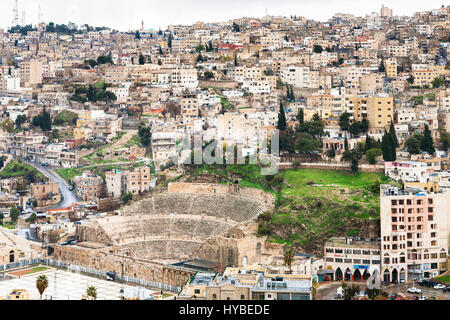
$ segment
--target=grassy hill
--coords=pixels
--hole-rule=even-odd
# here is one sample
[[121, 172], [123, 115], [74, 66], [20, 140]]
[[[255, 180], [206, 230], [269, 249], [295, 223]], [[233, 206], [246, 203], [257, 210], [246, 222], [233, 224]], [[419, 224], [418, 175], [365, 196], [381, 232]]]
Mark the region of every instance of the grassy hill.
[[34, 180], [29, 182], [47, 181], [47, 179], [44, 175], [34, 168], [20, 161], [14, 160], [9, 163], [4, 169], [0, 171], [0, 178], [8, 178], [23, 177], [28, 180]]
[[259, 188], [272, 193], [278, 198], [276, 209], [260, 216], [258, 220], [258, 236], [268, 236], [268, 241], [286, 244], [292, 246], [301, 251], [312, 252], [321, 252], [327, 239], [334, 236], [379, 237], [379, 184], [391, 181], [383, 175], [375, 173], [359, 173], [355, 175], [345, 171], [309, 169], [287, 170], [279, 172], [275, 177], [261, 176], [259, 166], [248, 165], [208, 166], [189, 166], [183, 180], [190, 182], [202, 181], [206, 175], [214, 177], [216, 183], [226, 183], [238, 177], [241, 186]]

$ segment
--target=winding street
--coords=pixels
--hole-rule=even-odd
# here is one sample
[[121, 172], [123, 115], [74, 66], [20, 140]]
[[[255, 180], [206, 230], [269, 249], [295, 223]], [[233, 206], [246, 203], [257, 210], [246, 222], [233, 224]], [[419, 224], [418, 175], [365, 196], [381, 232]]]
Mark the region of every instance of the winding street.
[[58, 183], [60, 191], [63, 197], [63, 201], [59, 204], [47, 209], [60, 209], [67, 208], [80, 201], [75, 194], [75, 193], [69, 190], [69, 186], [64, 179], [57, 174], [46, 167], [40, 165], [26, 160], [21, 160], [25, 163], [33, 167], [44, 175], [52, 181]]

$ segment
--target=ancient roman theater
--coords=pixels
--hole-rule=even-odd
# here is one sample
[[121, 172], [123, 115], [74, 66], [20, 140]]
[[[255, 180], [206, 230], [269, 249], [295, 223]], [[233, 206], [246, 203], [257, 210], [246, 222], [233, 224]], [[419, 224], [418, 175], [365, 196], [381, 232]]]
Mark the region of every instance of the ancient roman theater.
[[116, 214], [100, 218], [90, 219], [77, 227], [77, 236], [82, 242], [76, 246], [55, 246], [55, 257], [59, 260], [100, 270], [123, 272], [127, 275], [178, 286], [182, 285], [195, 271], [183, 266], [183, 262], [195, 260], [204, 261], [218, 270], [227, 266], [261, 262], [260, 258], [264, 255], [265, 240], [246, 234], [245, 228], [263, 212], [272, 208], [273, 196], [258, 189], [241, 188], [236, 185], [226, 185], [170, 183], [164, 193], [154, 193], [142, 200], [120, 209]]

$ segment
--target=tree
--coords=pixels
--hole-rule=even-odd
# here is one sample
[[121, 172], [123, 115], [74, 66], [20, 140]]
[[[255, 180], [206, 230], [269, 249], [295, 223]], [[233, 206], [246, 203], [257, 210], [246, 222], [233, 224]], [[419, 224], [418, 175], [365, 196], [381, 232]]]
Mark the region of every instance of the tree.
[[45, 290], [47, 289], [48, 285], [48, 278], [44, 275], [42, 275], [38, 277], [36, 283], [36, 287], [38, 290], [40, 295], [40, 299], [42, 300], [42, 296]]
[[334, 159], [336, 155], [336, 153], [334, 147], [332, 147], [332, 148], [328, 150], [326, 156], [332, 159]]
[[36, 213], [33, 212], [31, 216], [27, 219], [26, 218], [26, 222], [30, 223], [34, 223], [37, 219]]
[[347, 136], [345, 136], [344, 143], [344, 149], [345, 151], [349, 151], [349, 146]]
[[0, 213], [0, 225], [3, 225], [4, 214], [1, 212]]
[[424, 134], [423, 133], [423, 138], [421, 141], [421, 150], [426, 152], [431, 155], [432, 155], [436, 152], [435, 151], [434, 141], [430, 131], [428, 125], [425, 125]]
[[399, 146], [399, 144], [396, 134], [395, 126], [392, 120], [390, 124], [390, 129], [389, 133], [392, 137], [392, 139], [394, 142], [395, 149], [396, 148], [400, 147]]
[[355, 157], [357, 156], [353, 157], [352, 161], [351, 162], [351, 167], [352, 173], [356, 175], [358, 173], [359, 169], [359, 162], [357, 158]]
[[449, 148], [450, 140], [450, 134], [449, 134], [445, 131], [441, 131], [440, 136], [440, 140], [439, 138], [440, 144], [440, 150], [446, 151], [447, 152]]
[[407, 82], [411, 85], [413, 85], [415, 80], [415, 77], [411, 74], [409, 78], [408, 77]]
[[141, 38], [140, 32], [138, 31], [136, 31], [135, 35], [135, 39], [140, 40]]
[[10, 208], [10, 215], [11, 221], [12, 223], [16, 223], [20, 215], [20, 212], [18, 208], [14, 205]]
[[107, 56], [102, 55], [97, 58], [97, 63], [100, 65], [110, 63], [108, 64], [113, 64], [112, 58], [111, 55], [107, 55]]
[[339, 118], [339, 125], [342, 131], [348, 131], [350, 126], [350, 119], [351, 115], [347, 112], [344, 112]]
[[195, 48], [196, 53], [197, 52], [200, 52], [205, 50], [205, 46], [201, 44], [198, 44]]
[[127, 193], [123, 195], [122, 194], [121, 200], [122, 200], [124, 204], [126, 204], [133, 199], [133, 194], [130, 192]]
[[214, 78], [214, 73], [210, 71], [206, 71], [204, 74], [205, 79], [208, 80], [209, 80]]
[[369, 163], [369, 164], [374, 165], [377, 163], [377, 158], [382, 155], [382, 153], [381, 149], [376, 148], [372, 148], [372, 149], [367, 150], [366, 155], [367, 159]]
[[32, 120], [32, 125], [34, 126], [38, 126], [44, 131], [51, 131], [51, 119], [49, 114], [44, 107], [44, 111], [43, 111], [42, 115], [35, 116]]
[[352, 136], [357, 136], [360, 132], [360, 122], [355, 122], [351, 124], [349, 128], [349, 132], [350, 132]]
[[379, 72], [381, 73], [385, 72], [385, 66], [383, 58], [382, 60], [379, 68]]
[[362, 120], [359, 124], [359, 128], [361, 133], [367, 133], [369, 129], [369, 120], [365, 117], [364, 116]]
[[170, 32], [168, 39], [168, 46], [171, 50], [172, 46], [172, 43], [173, 37], [171, 33]]
[[145, 63], [145, 57], [141, 54], [140, 53], [139, 60], [139, 65], [144, 65]]
[[204, 61], [204, 59], [201, 53], [199, 53], [199, 55], [197, 57], [196, 61], [197, 63], [200, 62]]
[[345, 283], [342, 284], [343, 294], [343, 299], [346, 300], [352, 300], [354, 296], [360, 292], [360, 290], [359, 286], [355, 286], [353, 283], [351, 287], [349, 286]]
[[233, 32], [240, 32], [240, 27], [237, 23], [233, 22], [233, 26], [232, 29], [233, 27]]
[[299, 125], [303, 125], [304, 123], [304, 112], [303, 108], [300, 108], [298, 113], [297, 120], [299, 121]]
[[313, 52], [316, 53], [322, 53], [323, 49], [322, 46], [318, 45], [314, 45], [313, 48]]
[[234, 66], [238, 66], [239, 64], [238, 63], [238, 59], [236, 53], [234, 56]]
[[146, 124], [141, 124], [139, 127], [138, 134], [141, 144], [146, 147], [150, 146], [151, 140], [151, 135], [150, 128], [145, 125]]
[[405, 146], [410, 154], [419, 154], [421, 150], [421, 142], [423, 138], [423, 135], [419, 133], [415, 133], [415, 134], [407, 139], [405, 143]]
[[27, 118], [27, 116], [25, 115], [19, 115], [16, 119], [15, 123], [16, 127], [16, 128], [20, 128], [22, 124], [26, 122]]
[[292, 266], [293, 260], [295, 253], [290, 249], [284, 253], [284, 263], [288, 268], [289, 266], [290, 274], [292, 274]]
[[282, 102], [280, 102], [280, 110], [278, 116], [278, 120], [277, 129], [281, 131], [285, 131], [286, 129], [287, 124], [286, 123], [286, 117], [284, 108]]
[[89, 286], [91, 287], [88, 287], [86, 291], [86, 295], [92, 298], [92, 300], [96, 300], [97, 296], [97, 289], [93, 286]]
[[382, 152], [384, 161], [395, 161], [396, 159], [396, 153], [395, 142], [391, 134], [389, 134], [385, 129], [385, 132], [382, 139]]
[[435, 88], [440, 88], [444, 83], [444, 79], [441, 77], [436, 77], [432, 82], [432, 87]]

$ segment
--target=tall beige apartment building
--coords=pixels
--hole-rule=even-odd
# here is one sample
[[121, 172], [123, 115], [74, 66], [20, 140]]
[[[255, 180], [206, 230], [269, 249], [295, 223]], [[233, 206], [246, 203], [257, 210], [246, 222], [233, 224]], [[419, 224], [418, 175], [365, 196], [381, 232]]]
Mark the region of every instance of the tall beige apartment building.
[[403, 191], [388, 185], [382, 185], [380, 197], [381, 251], [381, 278], [387, 282], [400, 282], [425, 278], [429, 278], [439, 275], [447, 270], [447, 254], [448, 250], [450, 197], [449, 192], [429, 193], [416, 188], [407, 188]]
[[386, 77], [389, 78], [396, 78], [397, 76], [397, 59], [395, 58], [390, 58], [385, 61], [385, 67]]
[[43, 79], [43, 65], [41, 61], [33, 60], [32, 61], [28, 61], [20, 63], [19, 68], [20, 66], [21, 85], [25, 87], [37, 85], [42, 83]]
[[371, 128], [377, 128], [381, 134], [383, 128], [388, 127], [393, 120], [394, 114], [394, 98], [386, 94], [377, 94], [379, 95], [369, 97], [367, 100], [367, 117], [369, 121]]

